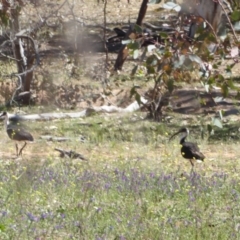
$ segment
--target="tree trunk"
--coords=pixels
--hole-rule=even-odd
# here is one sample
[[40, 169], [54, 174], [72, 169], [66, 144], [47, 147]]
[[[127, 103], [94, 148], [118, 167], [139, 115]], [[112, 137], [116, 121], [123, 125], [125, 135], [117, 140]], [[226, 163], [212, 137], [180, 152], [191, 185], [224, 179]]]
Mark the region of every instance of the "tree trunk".
[[[16, 36], [17, 33], [20, 32], [19, 21], [19, 14], [20, 12], [18, 8], [11, 8], [11, 39], [15, 39], [12, 42], [12, 46], [14, 57], [16, 60], [17, 70], [19, 74], [20, 74], [32, 68], [34, 63], [34, 54], [33, 47], [29, 41], [25, 39], [21, 38], [21, 36], [17, 37]], [[18, 84], [21, 85], [21, 89], [19, 89], [19, 92], [30, 91], [31, 89], [31, 84], [33, 76], [33, 71], [30, 71], [25, 74], [20, 76], [22, 82]], [[30, 103], [29, 102], [30, 98], [30, 94], [29, 94], [25, 97], [21, 103], [25, 105]]]
[[[126, 45], [123, 45], [120, 50], [117, 57], [114, 67], [115, 71], [120, 70], [122, 70], [122, 67], [124, 63], [128, 56], [129, 51]], [[141, 6], [141, 7], [139, 11], [138, 18], [136, 22], [137, 25], [141, 26], [147, 10], [147, 5], [149, 0], [143, 0]], [[131, 27], [127, 34], [127, 38], [129, 37], [132, 32]]]

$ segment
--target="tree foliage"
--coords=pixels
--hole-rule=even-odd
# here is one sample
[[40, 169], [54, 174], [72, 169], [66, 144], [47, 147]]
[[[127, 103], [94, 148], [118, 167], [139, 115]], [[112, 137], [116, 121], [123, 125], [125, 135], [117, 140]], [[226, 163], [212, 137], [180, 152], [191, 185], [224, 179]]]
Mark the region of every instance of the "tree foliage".
[[[224, 41], [220, 41], [215, 32], [209, 26], [208, 28], [200, 27], [200, 23], [205, 19], [198, 18], [199, 26], [194, 39], [189, 39], [187, 31], [183, 31], [178, 20], [174, 21], [172, 27], [176, 30], [169, 33], [158, 31], [159, 39], [152, 45], [144, 46], [141, 56], [139, 50], [143, 42], [143, 38], [146, 38], [143, 27], [137, 26], [135, 28], [141, 37], [132, 40], [128, 42], [127, 47], [135, 60], [138, 57], [145, 60], [140, 64], [136, 64], [133, 74], [137, 74], [140, 66], [146, 68], [146, 77], [154, 80], [154, 84], [151, 97], [150, 96], [148, 106], [150, 116], [157, 120], [161, 120], [162, 110], [162, 106], [167, 104], [165, 97], [174, 90], [177, 82], [186, 82], [199, 81], [204, 87], [206, 92], [211, 96], [212, 90], [216, 87], [220, 88], [224, 98], [228, 96], [230, 90], [234, 90], [236, 99], [240, 96], [240, 88], [234, 84], [232, 73], [232, 68], [238, 63], [239, 49], [239, 42], [233, 38], [234, 32], [230, 31]], [[234, 6], [234, 11], [230, 14], [230, 19], [235, 22], [239, 21], [239, 8], [238, 3]], [[213, 119], [212, 124], [221, 127], [221, 113], [218, 119]], [[216, 105], [218, 101], [212, 98]], [[232, 26], [232, 21], [228, 23]], [[166, 8], [170, 6], [167, 3]], [[166, 15], [166, 20], [169, 20]], [[172, 6], [174, 4], [168, 3]]]

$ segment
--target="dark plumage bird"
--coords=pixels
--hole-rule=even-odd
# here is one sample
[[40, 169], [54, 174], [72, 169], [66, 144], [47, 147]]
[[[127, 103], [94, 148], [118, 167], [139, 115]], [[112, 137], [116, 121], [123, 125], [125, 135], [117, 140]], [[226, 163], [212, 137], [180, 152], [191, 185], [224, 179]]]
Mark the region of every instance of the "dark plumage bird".
[[25, 142], [22, 148], [18, 152], [18, 145], [16, 141], [16, 150], [17, 156], [23, 155], [22, 154], [22, 152], [25, 147], [26, 147], [27, 143], [27, 141], [34, 141], [33, 137], [30, 133], [25, 130], [20, 126], [19, 125], [15, 125], [9, 124], [9, 119], [8, 114], [7, 112], [3, 112], [0, 116], [0, 117], [4, 117], [4, 124], [8, 135], [10, 139], [17, 141], [23, 141]]
[[199, 160], [205, 161], [204, 160], [205, 156], [201, 153], [199, 148], [197, 145], [197, 144], [190, 142], [185, 142], [186, 139], [189, 134], [189, 131], [186, 127], [182, 128], [176, 133], [171, 136], [169, 140], [170, 140], [176, 135], [181, 133], [182, 135], [180, 141], [181, 146], [182, 144], [181, 152], [182, 156], [190, 161], [191, 165], [194, 166], [193, 161], [194, 159]]
[[126, 36], [126, 32], [125, 31], [121, 29], [116, 27], [116, 28], [113, 29], [117, 35], [117, 37], [125, 37]]

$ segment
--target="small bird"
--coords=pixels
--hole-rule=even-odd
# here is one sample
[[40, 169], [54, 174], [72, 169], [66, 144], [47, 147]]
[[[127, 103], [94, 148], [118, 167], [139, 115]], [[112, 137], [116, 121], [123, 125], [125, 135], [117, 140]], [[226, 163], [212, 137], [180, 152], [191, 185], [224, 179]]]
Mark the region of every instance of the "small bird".
[[28, 132], [21, 127], [22, 126], [10, 124], [9, 121], [8, 113], [6, 112], [2, 112], [2, 113], [0, 116], [0, 117], [4, 117], [4, 122], [5, 128], [10, 139], [17, 141], [23, 141], [25, 142], [22, 148], [18, 152], [18, 145], [16, 141], [16, 149], [17, 157], [21, 155], [22, 157], [22, 152], [23, 150], [26, 146], [27, 145], [27, 141], [34, 141], [33, 136]]
[[182, 156], [187, 159], [189, 159], [190, 162], [193, 168], [194, 165], [193, 162], [194, 159], [204, 161], [205, 157], [200, 151], [199, 146], [198, 148], [197, 144], [190, 142], [185, 142], [185, 140], [189, 134], [189, 132], [188, 128], [184, 127], [178, 131], [178, 132], [174, 134], [170, 137], [169, 141], [176, 135], [181, 133], [182, 135], [180, 139], [180, 144], [182, 145], [181, 152]]

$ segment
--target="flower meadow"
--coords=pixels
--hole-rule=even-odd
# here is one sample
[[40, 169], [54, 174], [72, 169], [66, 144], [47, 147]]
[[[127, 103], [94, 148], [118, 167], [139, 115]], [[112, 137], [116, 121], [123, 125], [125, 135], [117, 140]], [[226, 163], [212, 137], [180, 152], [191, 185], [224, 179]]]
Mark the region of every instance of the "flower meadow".
[[132, 167], [119, 167], [100, 169], [92, 169], [82, 164], [74, 164], [67, 160], [56, 164], [46, 163], [42, 166], [22, 164], [14, 162], [2, 162], [0, 178], [0, 239], [94, 239], [98, 240], [105, 239], [205, 239], [238, 239], [240, 235], [240, 206], [239, 202], [240, 192], [240, 182], [223, 171], [216, 172], [211, 175], [207, 175], [203, 172], [199, 173], [195, 170], [186, 172], [180, 169], [168, 173], [160, 169], [151, 171]]
[[[0, 239], [34, 240], [59, 239], [127, 240], [132, 239], [154, 240], [187, 239], [240, 239], [240, 181], [238, 156], [233, 154], [238, 152], [238, 144], [234, 141], [227, 145], [221, 142], [210, 143], [199, 140], [198, 128], [192, 128], [192, 137], [201, 143], [200, 148], [207, 157], [204, 162], [196, 163], [193, 170], [191, 164], [180, 155], [180, 148], [178, 139], [168, 143], [168, 133], [175, 132], [174, 126], [170, 126], [141, 120], [136, 123], [136, 119], [131, 120], [131, 116], [117, 117], [110, 119], [105, 116], [99, 119], [95, 116], [88, 118], [88, 123], [94, 122], [88, 126], [81, 126], [78, 121], [64, 121], [54, 122], [55, 126], [50, 134], [57, 136], [67, 136], [70, 140], [66, 142], [48, 142], [37, 137], [35, 144], [28, 144], [22, 158], [18, 159], [14, 158], [15, 148], [14, 144], [7, 136], [2, 138], [0, 162]], [[78, 159], [62, 158], [54, 151], [55, 147], [75, 151], [84, 155], [89, 161], [83, 161]], [[46, 135], [45, 122], [31, 123], [33, 136]], [[85, 141], [79, 141], [79, 135], [84, 136]], [[93, 123], [101, 120], [101, 124]]]

